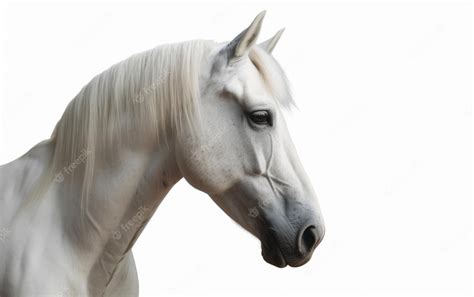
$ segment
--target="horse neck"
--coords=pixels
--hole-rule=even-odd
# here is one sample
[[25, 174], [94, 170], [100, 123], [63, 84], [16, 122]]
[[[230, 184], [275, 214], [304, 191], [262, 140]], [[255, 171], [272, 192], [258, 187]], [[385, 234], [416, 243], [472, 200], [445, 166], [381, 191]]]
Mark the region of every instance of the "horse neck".
[[[125, 145], [103, 160], [96, 160], [94, 168], [94, 177], [89, 193], [86, 206], [81, 209], [81, 198], [79, 194], [70, 194], [82, 192], [74, 190], [80, 188], [82, 174], [77, 174], [78, 178], [61, 189], [59, 203], [68, 221], [64, 224], [65, 234], [69, 234], [70, 244], [80, 255], [81, 260], [90, 272], [89, 279], [92, 287], [100, 287], [109, 280], [110, 273], [129, 251], [158, 206], [171, 188], [181, 177], [175, 158], [174, 150], [166, 145], [152, 145], [144, 147], [135, 145], [131, 146]], [[70, 199], [61, 199], [66, 196]], [[96, 156], [102, 153], [96, 152]]]

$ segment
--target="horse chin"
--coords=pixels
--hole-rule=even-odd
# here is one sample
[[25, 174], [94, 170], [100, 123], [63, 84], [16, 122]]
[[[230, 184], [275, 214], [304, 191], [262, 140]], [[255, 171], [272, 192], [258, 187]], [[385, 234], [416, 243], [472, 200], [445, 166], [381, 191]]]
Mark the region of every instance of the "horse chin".
[[266, 247], [262, 244], [262, 256], [265, 261], [270, 264], [279, 268], [283, 268], [287, 266], [287, 262], [285, 258], [279, 248], [275, 248], [273, 249]]

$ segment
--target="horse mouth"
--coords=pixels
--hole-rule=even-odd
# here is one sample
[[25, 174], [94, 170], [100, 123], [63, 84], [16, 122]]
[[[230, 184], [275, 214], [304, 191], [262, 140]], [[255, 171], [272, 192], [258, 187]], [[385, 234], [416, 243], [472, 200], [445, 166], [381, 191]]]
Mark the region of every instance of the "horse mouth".
[[287, 256], [282, 253], [280, 249], [276, 247], [272, 248], [262, 245], [262, 256], [265, 261], [270, 264], [279, 268], [283, 268], [287, 266], [294, 267], [299, 267], [307, 263], [311, 258], [311, 253], [305, 257], [291, 256]]
[[266, 262], [279, 268], [283, 268], [287, 266], [288, 264], [283, 254], [279, 248], [275, 248], [269, 247], [263, 244], [262, 245], [262, 256], [263, 258]]

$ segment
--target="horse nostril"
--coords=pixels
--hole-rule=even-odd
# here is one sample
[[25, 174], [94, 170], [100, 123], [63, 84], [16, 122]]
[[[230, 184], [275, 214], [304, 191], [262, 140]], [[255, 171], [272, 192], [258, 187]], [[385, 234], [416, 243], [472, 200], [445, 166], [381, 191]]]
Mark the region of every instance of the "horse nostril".
[[309, 226], [302, 232], [301, 237], [299, 241], [299, 249], [302, 254], [305, 255], [312, 252], [320, 242], [316, 227], [312, 225], [310, 226]]

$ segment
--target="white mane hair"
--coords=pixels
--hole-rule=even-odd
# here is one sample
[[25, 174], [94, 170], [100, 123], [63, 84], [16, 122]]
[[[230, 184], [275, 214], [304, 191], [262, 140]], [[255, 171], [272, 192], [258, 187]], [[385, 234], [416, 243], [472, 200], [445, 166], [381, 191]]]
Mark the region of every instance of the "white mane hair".
[[198, 77], [201, 69], [201, 65], [214, 45], [211, 41], [196, 40], [180, 43], [163, 45], [147, 51], [134, 55], [127, 59], [114, 65], [91, 80], [68, 105], [62, 117], [56, 126], [51, 138], [56, 140], [56, 147], [54, 155], [55, 163], [62, 164], [70, 157], [76, 158], [82, 149], [87, 149], [93, 152], [100, 149], [110, 149], [111, 145], [120, 145], [122, 141], [136, 135], [136, 131], [140, 131], [147, 135], [154, 135], [157, 140], [162, 140], [180, 131], [187, 125], [191, 125], [193, 116], [196, 112], [200, 94]]
[[[127, 59], [114, 65], [92, 79], [69, 104], [54, 130], [50, 139], [55, 145], [50, 169], [40, 179], [30, 195], [38, 198], [42, 196], [56, 175], [76, 160], [84, 151], [88, 152], [83, 164], [84, 168], [82, 191], [81, 209], [87, 213], [87, 202], [93, 178], [96, 159], [105, 157], [122, 145], [124, 140], [137, 137], [137, 131], [148, 136], [152, 134], [157, 142], [164, 142], [184, 129], [196, 127], [195, 115], [199, 114], [199, 76], [202, 65], [217, 44], [212, 41], [195, 40], [185, 42], [165, 45], [134, 55]], [[289, 108], [293, 103], [287, 78], [277, 61], [262, 49], [254, 46], [249, 53], [249, 58], [258, 70], [270, 92], [282, 107]]]

